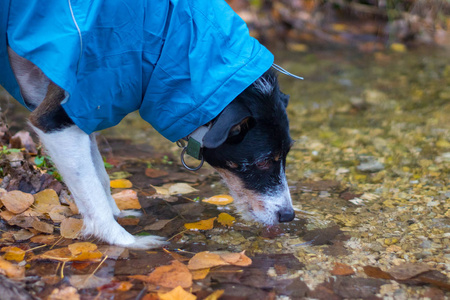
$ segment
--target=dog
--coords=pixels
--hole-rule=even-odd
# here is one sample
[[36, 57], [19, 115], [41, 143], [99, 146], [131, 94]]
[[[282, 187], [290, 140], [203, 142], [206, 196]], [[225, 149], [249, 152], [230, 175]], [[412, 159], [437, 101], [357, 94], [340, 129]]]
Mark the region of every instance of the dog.
[[[244, 218], [270, 225], [293, 220], [295, 216], [285, 174], [286, 158], [292, 143], [286, 109], [290, 97], [281, 92], [273, 65], [273, 55], [249, 35], [246, 25], [223, 0], [205, 1], [173, 0], [161, 1], [97, 1], [91, 4], [51, 1], [45, 9], [16, 1], [3, 1], [0, 50], [0, 83], [20, 102], [31, 110], [29, 121], [68, 187], [84, 219], [83, 235], [98, 238], [108, 243], [132, 248], [145, 249], [165, 245], [163, 238], [156, 236], [134, 237], [116, 222], [115, 218], [136, 213], [128, 211], [121, 213], [111, 195], [109, 181], [93, 132], [116, 125], [128, 112], [139, 110], [142, 117], [169, 140], [174, 141], [184, 138], [199, 143], [200, 156], [222, 176]], [[194, 133], [201, 131], [200, 137]]]

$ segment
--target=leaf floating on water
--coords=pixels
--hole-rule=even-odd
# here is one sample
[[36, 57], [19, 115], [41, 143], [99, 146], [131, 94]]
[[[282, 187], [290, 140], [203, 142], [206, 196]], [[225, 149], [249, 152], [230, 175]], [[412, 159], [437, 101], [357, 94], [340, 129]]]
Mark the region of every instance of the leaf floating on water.
[[0, 200], [1, 200], [6, 209], [11, 212], [17, 214], [22, 212], [29, 208], [33, 203], [34, 199], [33, 195], [16, 190], [7, 193], [2, 196]]
[[188, 264], [188, 268], [191, 270], [196, 270], [209, 268], [219, 266], [225, 265], [229, 265], [229, 263], [228, 263], [222, 259], [222, 257], [218, 254], [212, 253], [208, 251], [198, 253], [192, 257]]
[[196, 300], [197, 298], [196, 296], [192, 294], [187, 292], [180, 286], [178, 286], [171, 291], [167, 293], [158, 293], [159, 298], [162, 300]]
[[230, 264], [237, 266], [248, 266], [252, 264], [252, 260], [247, 256], [245, 254], [245, 250], [239, 253], [229, 253], [231, 252], [219, 253], [219, 254], [223, 260]]
[[124, 171], [117, 171], [119, 172], [114, 172], [111, 174], [109, 174], [109, 176], [110, 180], [123, 179], [125, 179], [131, 177], [132, 175], [131, 173]]
[[213, 228], [214, 226], [214, 220], [218, 219], [215, 217], [213, 218], [207, 219], [192, 223], [188, 223], [184, 224], [185, 228], [189, 230], [209, 230]]
[[188, 194], [199, 191], [186, 183], [176, 183], [170, 186], [169, 186], [168, 190], [170, 195], [174, 195], [181, 194], [181, 195]]
[[217, 219], [217, 220], [221, 225], [230, 227], [235, 222], [236, 218], [226, 213], [220, 213]]
[[205, 278], [209, 274], [210, 270], [210, 268], [205, 268], [207, 269], [191, 270], [191, 275], [192, 273], [193, 280], [201, 280]]
[[178, 286], [185, 288], [192, 286], [192, 275], [187, 267], [182, 263], [174, 259], [170, 265], [157, 267], [153, 272], [149, 274], [147, 281], [153, 284], [169, 288], [174, 288]]
[[49, 296], [48, 299], [51, 300], [58, 300], [63, 299], [74, 300], [78, 300], [80, 299], [80, 295], [78, 293], [76, 288], [71, 286], [66, 287], [61, 289], [55, 288]]
[[152, 224], [148, 225], [144, 227], [144, 230], [159, 230], [165, 227], [168, 223], [172, 221], [174, 219], [167, 219], [165, 220], [159, 220]]
[[112, 278], [104, 278], [96, 276], [91, 274], [86, 274], [88, 275], [73, 275], [69, 277], [70, 284], [77, 288], [78, 289], [86, 289], [99, 287], [104, 285], [110, 283]]
[[18, 262], [23, 261], [24, 258], [26, 253], [24, 250], [14, 246], [9, 246], [11, 247], [5, 247], [1, 248], [0, 252], [5, 252], [4, 256], [3, 254], [4, 259], [12, 261], [16, 261]]
[[141, 209], [141, 206], [138, 199], [137, 192], [133, 190], [129, 189], [122, 191], [118, 193], [113, 194], [112, 196], [120, 210], [135, 209]]
[[131, 188], [132, 186], [132, 182], [126, 179], [115, 179], [110, 181], [110, 187], [113, 188]]
[[228, 195], [217, 195], [206, 199], [202, 200], [202, 202], [218, 205], [226, 205], [231, 203], [234, 201], [232, 197]]

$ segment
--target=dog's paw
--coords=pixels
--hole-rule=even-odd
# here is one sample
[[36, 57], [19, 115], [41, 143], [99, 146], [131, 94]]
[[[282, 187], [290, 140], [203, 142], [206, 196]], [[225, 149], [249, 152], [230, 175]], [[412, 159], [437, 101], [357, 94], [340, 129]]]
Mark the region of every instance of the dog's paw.
[[141, 211], [133, 210], [123, 210], [116, 214], [115, 215], [115, 216], [120, 218], [127, 217], [131, 216], [136, 217], [138, 218], [142, 216], [142, 212]]
[[134, 242], [127, 244], [125, 244], [119, 245], [125, 247], [132, 249], [149, 249], [162, 247], [168, 244], [168, 243], [165, 239], [165, 238], [158, 236], [133, 236], [134, 240]]

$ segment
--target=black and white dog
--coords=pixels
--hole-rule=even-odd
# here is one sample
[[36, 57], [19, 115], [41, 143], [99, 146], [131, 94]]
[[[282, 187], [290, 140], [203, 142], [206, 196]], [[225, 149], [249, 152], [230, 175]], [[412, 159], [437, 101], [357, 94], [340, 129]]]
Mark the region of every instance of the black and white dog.
[[[202, 138], [202, 154], [205, 160], [218, 171], [231, 191], [237, 207], [245, 218], [255, 220], [270, 225], [293, 220], [294, 212], [285, 174], [286, 157], [292, 144], [286, 110], [289, 97], [280, 91], [274, 70], [268, 70], [236, 97], [209, 124], [209, 129]], [[34, 108], [30, 116], [30, 124], [36, 132], [71, 192], [84, 219], [83, 235], [93, 236], [109, 243], [134, 248], [148, 248], [161, 246], [165, 243], [161, 237], [153, 236], [137, 237], [130, 234], [116, 222], [115, 217], [132, 214], [132, 212], [121, 212], [111, 196], [109, 178], [106, 171], [93, 134], [88, 134], [79, 128], [66, 112], [62, 104], [67, 96], [66, 91], [57, 85], [37, 65], [17, 54], [12, 48], [8, 47], [9, 60], [22, 95], [28, 107]]]

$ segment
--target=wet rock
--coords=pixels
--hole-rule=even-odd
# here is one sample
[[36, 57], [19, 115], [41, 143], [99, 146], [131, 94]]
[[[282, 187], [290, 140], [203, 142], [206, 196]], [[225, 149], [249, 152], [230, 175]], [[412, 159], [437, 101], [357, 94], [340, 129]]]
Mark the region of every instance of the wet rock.
[[324, 228], [316, 229], [309, 231], [303, 236], [303, 240], [311, 242], [312, 245], [319, 245], [332, 244], [332, 241], [337, 235], [342, 233], [339, 226], [335, 225], [330, 227]]
[[372, 297], [378, 293], [380, 289], [381, 285], [386, 284], [387, 281], [380, 279], [366, 278], [362, 278], [340, 277], [339, 275], [333, 285], [333, 289], [336, 294], [344, 298], [349, 298], [353, 299], [358, 298], [367, 298]]
[[384, 165], [375, 158], [371, 156], [363, 156], [365, 157], [360, 157], [360, 164], [356, 167], [359, 171], [364, 172], [373, 173], [378, 172], [384, 169]]

